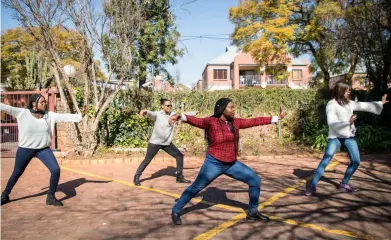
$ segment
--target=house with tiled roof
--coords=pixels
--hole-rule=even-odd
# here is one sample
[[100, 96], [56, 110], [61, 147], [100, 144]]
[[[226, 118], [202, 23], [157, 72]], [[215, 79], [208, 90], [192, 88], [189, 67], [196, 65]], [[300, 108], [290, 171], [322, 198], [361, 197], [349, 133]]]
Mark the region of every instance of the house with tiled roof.
[[[349, 82], [352, 86], [352, 89], [357, 90], [362, 90], [367, 91], [370, 86], [371, 82], [369, 78], [368, 78], [366, 66], [362, 64], [358, 64]], [[336, 83], [336, 82], [341, 81], [348, 82], [347, 80], [348, 70], [350, 69], [346, 69], [343, 73], [339, 74], [331, 74], [329, 82], [329, 89], [333, 89]]]
[[283, 65], [275, 62], [262, 67], [258, 66], [250, 54], [244, 53], [234, 46], [227, 46], [225, 52], [211, 61], [207, 63], [202, 74], [202, 80], [197, 83], [197, 87], [202, 85], [202, 90], [219, 90], [238, 89], [244, 87], [282, 87], [301, 88], [308, 85], [311, 78], [310, 65], [309, 60], [305, 59], [290, 58], [291, 60], [289, 64], [284, 64], [288, 73], [286, 79], [277, 80], [277, 78], [271, 74], [272, 67], [280, 67]]

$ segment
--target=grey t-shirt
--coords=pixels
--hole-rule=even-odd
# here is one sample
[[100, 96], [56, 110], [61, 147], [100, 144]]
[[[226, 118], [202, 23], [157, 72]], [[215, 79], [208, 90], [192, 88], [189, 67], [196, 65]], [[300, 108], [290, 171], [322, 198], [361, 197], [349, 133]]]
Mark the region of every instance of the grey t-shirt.
[[150, 139], [149, 142], [150, 143], [158, 145], [163, 145], [167, 146], [171, 144], [174, 134], [175, 125], [174, 123], [171, 127], [168, 121], [171, 116], [175, 114], [175, 112], [172, 112], [168, 114], [166, 114], [162, 111], [147, 111], [147, 116], [152, 119], [155, 123], [154, 125], [152, 134]]

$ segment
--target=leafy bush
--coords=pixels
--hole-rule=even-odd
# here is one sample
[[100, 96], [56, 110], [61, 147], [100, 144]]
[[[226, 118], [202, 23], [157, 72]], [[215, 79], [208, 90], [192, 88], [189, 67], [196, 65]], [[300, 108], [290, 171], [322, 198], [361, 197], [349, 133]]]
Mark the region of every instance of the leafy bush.
[[107, 146], [134, 147], [145, 147], [147, 143], [146, 140], [147, 140], [152, 129], [152, 123], [148, 118], [140, 117], [138, 115], [127, 112], [124, 112], [117, 109], [110, 109], [107, 118], [106, 124], [104, 125], [107, 130], [105, 136], [105, 142]]
[[[292, 141], [311, 146], [316, 149], [324, 150], [327, 143], [327, 129], [325, 110], [326, 104], [331, 98], [331, 91], [327, 89], [319, 89], [297, 90], [277, 88], [260, 89], [255, 87], [250, 89], [244, 89], [224, 91], [205, 92], [199, 91], [183, 92], [153, 93], [131, 89], [131, 90], [120, 94], [103, 117], [101, 122], [102, 136], [105, 146], [127, 146], [134, 147], [145, 146], [151, 133], [153, 122], [146, 118], [139, 118], [135, 116], [141, 109], [160, 110], [160, 98], [166, 98], [172, 101], [174, 111], [200, 111], [199, 116], [208, 116], [212, 115], [215, 103], [219, 98], [228, 97], [234, 101], [237, 115], [241, 117], [248, 117], [277, 115], [281, 104], [290, 115], [281, 123], [281, 133], [285, 140]], [[359, 115], [357, 138], [362, 149], [390, 149], [390, 132], [377, 126], [380, 121], [372, 114]], [[182, 123], [177, 130], [174, 140], [178, 147], [185, 143], [192, 152], [204, 151], [203, 131]], [[247, 135], [242, 138], [244, 144], [250, 138], [257, 142], [266, 138], [275, 137], [276, 128], [268, 128], [261, 131], [267, 133], [242, 132]], [[369, 100], [365, 93], [358, 92], [359, 101]], [[375, 124], [370, 126], [360, 126], [364, 124]], [[381, 132], [383, 137], [376, 137]]]
[[358, 145], [360, 149], [369, 150], [382, 150], [391, 149], [391, 131], [384, 129], [386, 128], [380, 127], [375, 127], [371, 125], [364, 125], [357, 128], [357, 132], [356, 134]]
[[323, 127], [314, 134], [316, 135], [313, 135], [314, 141], [311, 147], [311, 148], [315, 149], [319, 149], [324, 151], [327, 145], [328, 139], [328, 131], [327, 127]]

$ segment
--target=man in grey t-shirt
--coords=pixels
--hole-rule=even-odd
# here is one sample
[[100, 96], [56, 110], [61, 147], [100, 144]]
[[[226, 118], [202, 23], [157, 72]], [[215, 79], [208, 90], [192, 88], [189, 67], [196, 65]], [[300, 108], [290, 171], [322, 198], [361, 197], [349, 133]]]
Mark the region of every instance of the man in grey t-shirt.
[[142, 163], [139, 166], [134, 177], [134, 183], [136, 186], [140, 186], [140, 177], [143, 172], [160, 149], [162, 149], [176, 159], [177, 165], [176, 183], [190, 183], [191, 181], [185, 179], [183, 175], [183, 154], [179, 150], [172, 142], [172, 137], [173, 139], [175, 125], [169, 125], [169, 118], [176, 113], [171, 112], [172, 105], [170, 100], [166, 99], [161, 99], [161, 111], [154, 112], [146, 110], [142, 110], [139, 115], [146, 115], [150, 118], [155, 122], [152, 134], [148, 144], [146, 156]]

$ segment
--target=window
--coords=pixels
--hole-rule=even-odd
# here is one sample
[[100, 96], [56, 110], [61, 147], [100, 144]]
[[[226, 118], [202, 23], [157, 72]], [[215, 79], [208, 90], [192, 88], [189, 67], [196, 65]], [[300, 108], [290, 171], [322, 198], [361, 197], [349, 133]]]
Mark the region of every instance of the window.
[[215, 69], [213, 70], [214, 72], [214, 79], [221, 80], [226, 80], [227, 78], [227, 69]]
[[293, 69], [292, 72], [292, 80], [295, 81], [301, 81], [303, 77], [302, 76], [302, 70], [300, 69]]

